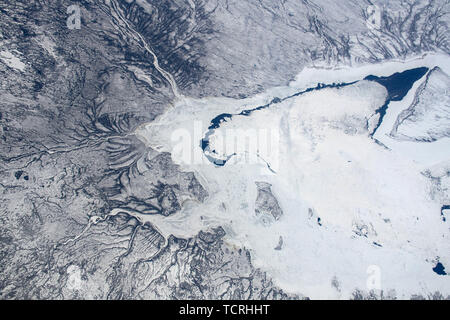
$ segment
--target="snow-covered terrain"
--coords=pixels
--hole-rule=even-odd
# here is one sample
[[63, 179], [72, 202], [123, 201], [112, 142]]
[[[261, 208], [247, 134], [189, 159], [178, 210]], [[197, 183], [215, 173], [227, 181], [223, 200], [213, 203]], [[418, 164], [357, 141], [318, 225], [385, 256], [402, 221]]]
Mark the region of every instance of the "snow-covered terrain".
[[[411, 106], [400, 114], [392, 131], [391, 135], [398, 139], [428, 142], [450, 137], [450, 128], [449, 124], [450, 118], [450, 97], [449, 93], [450, 83], [450, 76], [437, 67], [428, 74], [427, 80], [419, 89], [417, 97]], [[435, 97], [440, 97], [438, 101]]]
[[[172, 159], [186, 170], [197, 172], [210, 196], [204, 204], [186, 203], [179, 215], [163, 219], [152, 216], [143, 218], [158, 226], [163, 233], [186, 237], [192, 236], [202, 228], [220, 225], [226, 230], [226, 241], [250, 248], [256, 265], [269, 273], [283, 290], [316, 298], [349, 298], [355, 289], [367, 290], [366, 283], [371, 265], [379, 267], [382, 290], [404, 298], [425, 291], [439, 291], [445, 294], [450, 293], [450, 279], [432, 271], [438, 260], [445, 266], [450, 264], [449, 226], [441, 220], [441, 200], [431, 196], [432, 182], [422, 173], [428, 168], [450, 158], [450, 140], [446, 139], [422, 147], [423, 143], [397, 141], [386, 134], [400, 111], [408, 108], [414, 99], [417, 89], [425, 79], [418, 80], [403, 100], [391, 103], [382, 124], [374, 137], [370, 136], [371, 126], [378, 121], [377, 109], [384, 104], [388, 92], [380, 84], [369, 81], [360, 81], [352, 85], [309, 92], [244, 116], [235, 116], [220, 125], [210, 139], [211, 148], [219, 154], [228, 155], [241, 150], [223, 166], [215, 166], [202, 156], [200, 141], [211, 120], [218, 114], [238, 112], [270, 101], [275, 97], [284, 97], [323, 81], [341, 83], [359, 80], [370, 74], [385, 76], [419, 66], [438, 67], [447, 72], [450, 65], [447, 56], [428, 55], [416, 59], [354, 68], [327, 70], [305, 69], [289, 87], [272, 89], [256, 97], [244, 100], [209, 98], [198, 100], [181, 100], [160, 118], [137, 131], [138, 136], [155, 148], [172, 153]], [[281, 217], [268, 223], [255, 212], [258, 181], [269, 182], [283, 212]], [[247, 144], [241, 149], [228, 139], [230, 135], [243, 136]], [[267, 149], [261, 151], [261, 141], [269, 141], [275, 137], [280, 139], [267, 144]], [[281, 236], [283, 241], [282, 250], [274, 250]], [[415, 148], [423, 148], [416, 158]]]
[[14, 0], [0, 3], [0, 299], [249, 299], [260, 300], [316, 298], [367, 299], [450, 299], [449, 271], [450, 167], [449, 104], [450, 48], [448, 33], [450, 2], [446, 0], [312, 0], [246, 0]]

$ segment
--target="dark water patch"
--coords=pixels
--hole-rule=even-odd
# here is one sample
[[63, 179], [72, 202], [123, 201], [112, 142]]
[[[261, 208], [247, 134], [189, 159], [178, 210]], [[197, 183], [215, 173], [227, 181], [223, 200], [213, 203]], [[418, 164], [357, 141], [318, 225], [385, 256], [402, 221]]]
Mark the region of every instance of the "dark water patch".
[[379, 77], [372, 75], [368, 76], [363, 80], [374, 81], [384, 86], [388, 91], [388, 100], [393, 101], [399, 101], [403, 99], [412, 87], [414, 83], [423, 77], [427, 73], [429, 69], [425, 67], [411, 69], [400, 73], [396, 73], [390, 76], [386, 77]]
[[432, 269], [436, 274], [441, 275], [447, 275], [446, 271], [445, 273], [445, 268], [441, 262], [438, 262], [434, 268]]
[[233, 115], [231, 114], [226, 113], [216, 116], [213, 120], [212, 118], [211, 123], [209, 127], [208, 128], [209, 130], [213, 130], [219, 128], [221, 123], [223, 122], [227, 122], [227, 120], [232, 118]]
[[282, 100], [280, 98], [276, 97], [271, 101], [271, 104], [276, 104], [282, 102]]
[[450, 205], [443, 205], [441, 209], [441, 213], [442, 219], [445, 223], [446, 222], [446, 218], [444, 212], [444, 210], [450, 210]]
[[388, 107], [390, 103], [390, 101], [388, 100], [386, 100], [385, 104], [379, 108], [374, 112], [377, 114], [379, 114], [379, 119], [377, 124], [373, 131], [372, 130], [371, 136], [373, 136], [381, 125], [383, 121], [385, 115], [386, 115]]
[[385, 116], [389, 105], [391, 101], [401, 101], [407, 94], [412, 87], [414, 83], [423, 77], [427, 73], [429, 69], [425, 67], [420, 68], [411, 69], [400, 73], [396, 73], [390, 76], [386, 77], [381, 77], [370, 75], [364, 78], [364, 80], [373, 81], [378, 83], [382, 85], [386, 88], [388, 92], [388, 96], [383, 106], [376, 110], [376, 113], [380, 115], [379, 120], [371, 135], [372, 137], [380, 126]]
[[18, 171], [17, 171], [14, 173], [15, 177], [17, 180], [20, 179], [20, 178], [24, 172], [25, 171], [20, 170]]
[[36, 92], [42, 91], [41, 90], [43, 87], [44, 86], [43, 83], [39, 82], [40, 81], [35, 81], [33, 86], [33, 90]]
[[374, 245], [380, 247], [382, 247], [382, 245], [376, 242], [373, 242]]

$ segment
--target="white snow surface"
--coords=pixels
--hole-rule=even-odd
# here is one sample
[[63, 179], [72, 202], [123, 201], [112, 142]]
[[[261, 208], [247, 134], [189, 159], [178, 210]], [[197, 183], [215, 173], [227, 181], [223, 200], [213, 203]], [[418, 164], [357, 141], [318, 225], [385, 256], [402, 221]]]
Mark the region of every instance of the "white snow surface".
[[24, 71], [26, 65], [13, 53], [7, 50], [4, 50], [0, 51], [0, 60], [4, 63], [11, 68], [21, 71]]
[[[415, 92], [425, 78], [418, 80], [403, 101], [391, 103], [384, 120], [374, 137], [380, 144], [370, 137], [366, 125], [373, 126], [378, 119], [374, 111], [383, 104], [388, 91], [376, 82], [363, 81], [340, 89], [330, 88], [311, 92], [253, 113], [247, 117], [236, 117], [220, 126], [210, 144], [218, 153], [229, 154], [219, 138], [230, 129], [242, 129], [268, 133], [278, 141], [262, 157], [273, 166], [274, 173], [269, 170], [264, 162], [249, 162], [249, 154], [239, 154], [222, 167], [215, 167], [203, 157], [200, 141], [213, 118], [222, 113], [234, 113], [267, 103], [275, 97], [284, 97], [320, 83], [349, 82], [362, 79], [369, 74], [384, 76], [416, 67], [439, 67], [449, 75], [449, 56], [430, 54], [405, 61], [392, 61], [381, 64], [327, 69], [304, 69], [288, 87], [278, 87], [253, 97], [241, 100], [211, 97], [202, 99], [183, 97], [169, 110], [155, 121], [139, 128], [135, 134], [152, 148], [172, 153], [172, 159], [187, 171], [194, 171], [210, 196], [204, 203], [185, 202], [181, 212], [169, 217], [156, 216], [141, 216], [141, 220], [150, 221], [166, 236], [191, 237], [208, 227], [223, 226], [227, 233], [225, 241], [240, 247], [244, 246], [250, 250], [254, 265], [269, 273], [277, 285], [288, 292], [302, 294], [315, 299], [349, 298], [355, 289], [368, 291], [369, 270], [376, 266], [380, 271], [380, 289], [386, 293], [395, 291], [397, 297], [409, 298], [412, 294], [425, 294], [439, 291], [445, 296], [450, 295], [450, 276], [438, 276], [432, 269], [438, 260], [450, 271], [449, 221], [441, 221], [442, 199], [449, 199], [447, 188], [439, 195], [431, 193], [432, 181], [422, 172], [441, 169], [450, 159], [450, 138], [428, 143], [397, 140], [388, 135], [399, 113], [411, 105]], [[255, 215], [256, 181], [268, 182], [284, 213], [278, 221], [267, 225]], [[254, 144], [250, 151], [259, 150], [259, 137], [248, 142]], [[281, 235], [283, 239], [282, 250], [274, 250]], [[333, 278], [339, 282], [338, 288], [332, 285]]]
[[443, 137], [450, 137], [450, 97], [449, 93], [450, 87], [450, 77], [439, 69], [437, 68], [431, 71], [426, 84], [419, 89], [421, 91], [411, 107], [404, 111], [400, 114], [395, 127], [391, 134], [395, 139], [414, 141], [421, 140], [426, 142], [438, 140]]

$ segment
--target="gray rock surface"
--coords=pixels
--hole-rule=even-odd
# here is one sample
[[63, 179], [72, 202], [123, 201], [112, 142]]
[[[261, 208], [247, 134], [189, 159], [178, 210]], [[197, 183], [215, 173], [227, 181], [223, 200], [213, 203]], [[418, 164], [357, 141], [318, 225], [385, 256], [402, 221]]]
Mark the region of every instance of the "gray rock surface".
[[255, 201], [255, 211], [256, 215], [260, 216], [264, 219], [271, 217], [275, 220], [278, 220], [284, 214], [276, 198], [273, 194], [271, 188], [271, 184], [264, 182], [256, 182], [257, 190], [257, 197]]

